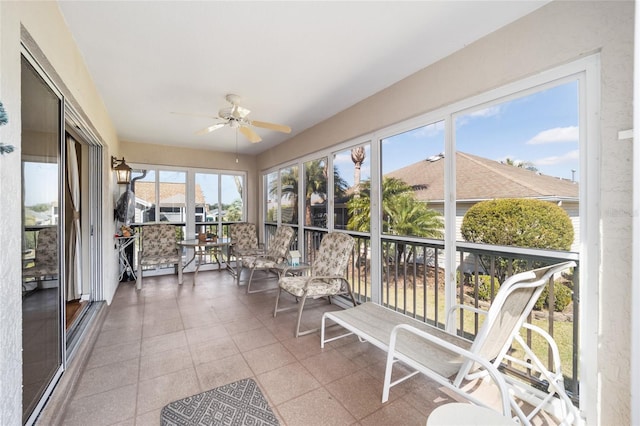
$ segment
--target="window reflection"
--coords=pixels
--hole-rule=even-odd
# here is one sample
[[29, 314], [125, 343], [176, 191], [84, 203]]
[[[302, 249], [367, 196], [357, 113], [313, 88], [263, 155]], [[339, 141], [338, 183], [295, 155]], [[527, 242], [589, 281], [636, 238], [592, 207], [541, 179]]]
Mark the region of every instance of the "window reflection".
[[298, 166], [294, 166], [280, 170], [281, 191], [281, 200], [280, 204], [281, 212], [281, 222], [287, 224], [298, 224]]
[[[367, 143], [350, 149], [335, 153], [333, 159], [334, 169], [334, 227], [337, 229], [356, 229], [369, 232], [370, 214], [369, 208], [350, 211], [348, 205], [349, 201], [360, 197], [361, 192], [367, 188], [365, 182], [369, 182], [371, 177], [370, 162], [370, 144]], [[358, 226], [352, 224], [353, 228], [348, 228], [349, 221], [355, 216], [357, 216]]]
[[322, 158], [304, 163], [305, 195], [305, 216], [304, 221], [305, 225], [322, 228], [327, 228], [327, 196], [328, 166], [327, 157]]

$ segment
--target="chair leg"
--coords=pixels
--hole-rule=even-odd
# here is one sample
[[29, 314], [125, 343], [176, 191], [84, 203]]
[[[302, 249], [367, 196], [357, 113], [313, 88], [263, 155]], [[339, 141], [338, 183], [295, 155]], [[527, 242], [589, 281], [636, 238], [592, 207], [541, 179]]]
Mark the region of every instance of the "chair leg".
[[279, 300], [282, 290], [279, 286], [278, 288], [278, 292], [276, 297], [276, 301], [273, 316], [275, 318], [277, 316]]
[[136, 288], [137, 290], [141, 290], [142, 286], [142, 266], [139, 261], [138, 264], [138, 271], [136, 279]]
[[[300, 331], [300, 327], [302, 315], [303, 310], [306, 299], [306, 292], [302, 297], [299, 303], [300, 303], [298, 311], [297, 322], [295, 332], [295, 337], [297, 338], [301, 335]], [[314, 330], [310, 330], [302, 333], [303, 335], [313, 331], [316, 331]]]
[[252, 280], [255, 270], [255, 268], [252, 268], [251, 271], [248, 283], [247, 282], [246, 294], [249, 294], [250, 292], [250, 288]]
[[[181, 285], [183, 284], [183, 268], [181, 260], [177, 265], [178, 273], [178, 284]], [[194, 286], [195, 284], [195, 279], [194, 281]]]
[[236, 278], [236, 282], [237, 286], [240, 286], [240, 278], [242, 270], [242, 260], [240, 257], [236, 256], [236, 268], [235, 272]]

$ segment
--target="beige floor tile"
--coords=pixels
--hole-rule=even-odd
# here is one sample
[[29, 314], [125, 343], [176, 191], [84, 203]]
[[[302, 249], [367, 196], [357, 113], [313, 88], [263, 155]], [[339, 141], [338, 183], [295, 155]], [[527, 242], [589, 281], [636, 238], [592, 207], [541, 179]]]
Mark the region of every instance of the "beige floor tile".
[[329, 350], [320, 354], [306, 358], [300, 361], [321, 384], [326, 384], [357, 371], [359, 368], [356, 364], [335, 350]]
[[133, 342], [110, 346], [95, 347], [92, 352], [85, 368], [90, 369], [117, 362], [136, 359], [140, 357], [140, 353], [141, 339]]
[[[399, 391], [402, 392], [401, 399], [406, 402], [423, 415], [426, 416], [436, 407], [443, 404], [457, 401], [463, 397], [455, 396], [451, 391], [444, 388], [436, 382], [422, 375], [418, 375], [398, 385], [391, 388], [390, 396]], [[391, 379], [395, 379], [399, 376], [394, 375]], [[409, 372], [405, 367], [404, 372]]]
[[386, 352], [367, 342], [361, 342], [357, 340], [356, 341], [343, 345], [334, 347], [336, 350], [344, 355], [355, 363], [362, 367], [372, 364], [382, 363], [382, 364], [386, 363], [387, 354]]
[[207, 363], [234, 355], [239, 353], [238, 349], [231, 337], [223, 337], [223, 338], [196, 343], [192, 345], [189, 345], [194, 363], [196, 365]]
[[188, 329], [221, 324], [221, 322], [217, 316], [211, 308], [205, 312], [196, 313], [190, 312], [182, 312], [182, 320], [184, 328]]
[[140, 381], [142, 381], [193, 367], [193, 363], [191, 353], [188, 347], [184, 346], [155, 354], [148, 354], [140, 359]]
[[360, 421], [360, 425], [367, 426], [390, 425], [417, 426], [422, 426], [426, 424], [427, 417], [419, 412], [402, 400], [398, 400], [386, 404], [381, 408]]
[[139, 382], [137, 398], [137, 413], [145, 413], [153, 410], [160, 409], [170, 402], [177, 400], [202, 392], [198, 382], [194, 368], [190, 368], [161, 376], [148, 380]]
[[[381, 396], [382, 398], [382, 383], [367, 373], [366, 371], [361, 370], [326, 385], [326, 389], [357, 419], [362, 419], [382, 407]], [[390, 400], [393, 400], [394, 394], [390, 394]]]
[[206, 363], [200, 364], [195, 367], [201, 384], [203, 389], [207, 390], [243, 379], [253, 377], [253, 373], [244, 359], [240, 354], [236, 354], [229, 357]]
[[253, 316], [248, 318], [241, 318], [235, 321], [228, 322], [224, 324], [225, 329], [227, 330], [229, 334], [236, 334], [252, 330], [263, 327], [263, 323]]
[[229, 337], [229, 334], [223, 324], [218, 323], [216, 324], [199, 326], [199, 327], [187, 329], [186, 332], [187, 339], [190, 345], [219, 339]]
[[350, 425], [357, 421], [325, 388], [319, 388], [294, 399], [278, 405], [277, 408], [284, 421], [287, 426], [329, 426]]
[[124, 328], [131, 324], [138, 324], [142, 323], [144, 314], [144, 305], [130, 305], [119, 309], [112, 306], [109, 307], [109, 311], [102, 326], [102, 330], [108, 330]]
[[182, 347], [187, 345], [187, 339], [184, 329], [179, 331], [175, 332], [143, 339], [141, 343], [141, 356], [158, 353], [177, 348]]
[[160, 418], [162, 409], [156, 409], [142, 414], [138, 413], [138, 415], [135, 419], [135, 426], [158, 426], [160, 423]]
[[242, 354], [250, 367], [256, 375], [278, 368], [296, 361], [296, 359], [281, 343], [276, 343], [245, 352]]
[[179, 331], [184, 330], [182, 319], [178, 316], [179, 317], [170, 318], [160, 321], [155, 321], [151, 323], [144, 323], [142, 333], [143, 339], [161, 335], [173, 333]]
[[127, 420], [133, 418], [135, 414], [137, 385], [133, 384], [101, 393], [73, 400], [66, 408], [65, 417], [62, 423], [66, 426], [85, 426], [89, 424], [96, 426], [109, 425]]
[[[133, 285], [121, 284], [116, 294], [76, 392], [68, 409], [64, 425], [158, 425], [162, 407], [172, 401], [248, 377], [256, 379], [283, 426], [359, 424], [368, 425], [424, 425], [429, 414], [439, 404], [454, 401], [450, 391], [444, 391], [435, 383], [419, 375], [391, 389], [391, 402], [381, 403], [386, 353], [351, 336], [327, 344], [325, 349], [321, 349], [319, 333], [293, 338], [296, 310], [272, 316], [276, 293], [269, 292], [246, 295], [244, 286], [238, 288], [232, 276], [211, 270], [198, 275], [198, 285], [193, 287], [188, 280], [193, 274], [185, 274], [185, 285], [177, 286], [175, 276], [145, 278], [143, 291], [136, 292]], [[320, 307], [305, 310], [304, 326], [316, 325], [325, 310], [338, 309], [323, 302]], [[408, 370], [400, 364], [394, 366], [394, 379]], [[337, 327], [327, 331], [327, 335], [337, 335], [345, 331]]]
[[289, 338], [285, 340], [282, 340], [282, 344], [299, 360], [303, 360], [312, 356], [315, 356], [321, 353], [333, 350], [331, 349], [320, 349], [320, 338], [317, 334], [312, 334], [295, 338], [293, 335], [293, 328], [291, 328], [291, 333]]
[[138, 358], [131, 360], [117, 362], [94, 368], [85, 370], [81, 377], [74, 395], [75, 400], [76, 399], [95, 394], [122, 387], [126, 385], [134, 384], [138, 381], [139, 363]]
[[295, 398], [321, 386], [319, 382], [297, 361], [274, 370], [261, 374], [257, 376], [262, 388], [273, 403], [277, 405], [289, 400]]
[[242, 352], [268, 345], [278, 342], [278, 341], [269, 330], [264, 327], [260, 327], [260, 328], [241, 333], [235, 334], [231, 336], [234, 341], [240, 350]]
[[236, 321], [242, 318], [251, 318], [254, 316], [252, 311], [248, 308], [239, 303], [235, 306], [231, 305], [227, 302], [223, 302], [219, 304], [214, 304], [214, 310], [221, 322], [225, 323], [229, 322]]
[[126, 327], [101, 331], [95, 343], [94, 347], [100, 347], [111, 346], [139, 341], [142, 337], [142, 323], [129, 323]]

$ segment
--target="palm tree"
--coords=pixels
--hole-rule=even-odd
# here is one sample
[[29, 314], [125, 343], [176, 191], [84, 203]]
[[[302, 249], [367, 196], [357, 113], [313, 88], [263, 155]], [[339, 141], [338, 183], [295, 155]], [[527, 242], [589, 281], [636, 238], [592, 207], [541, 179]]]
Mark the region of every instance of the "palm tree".
[[[298, 191], [299, 175], [297, 166], [292, 166], [280, 175], [281, 187], [281, 200], [286, 198], [291, 199], [292, 210], [290, 218], [283, 219], [283, 223], [298, 224]], [[281, 211], [285, 211], [284, 210], [281, 202]]]
[[305, 163], [305, 225], [313, 225], [312, 221], [311, 198], [313, 194], [324, 194], [326, 197], [327, 189], [327, 163], [325, 159], [318, 159]]
[[[439, 213], [429, 208], [426, 203], [416, 200], [413, 192], [415, 188], [396, 178], [384, 177], [382, 188], [382, 222], [383, 232], [394, 235], [415, 236], [429, 238], [442, 238], [443, 223]], [[364, 232], [370, 232], [371, 202], [370, 203], [371, 190], [370, 181], [365, 181], [361, 186], [361, 192], [359, 197], [351, 199], [348, 203], [349, 215], [348, 229]], [[405, 244], [398, 244], [396, 256], [399, 259], [403, 257]]]
[[360, 193], [360, 185], [361, 171], [361, 167], [365, 159], [365, 150], [363, 146], [359, 146], [351, 149], [351, 158], [354, 164], [354, 197], [358, 197]]
[[[426, 203], [417, 201], [413, 193], [415, 189], [400, 179], [387, 177], [383, 178], [382, 193], [383, 232], [399, 235], [408, 235], [439, 239], [442, 235], [443, 224], [438, 212], [428, 208]], [[371, 202], [370, 204], [371, 185], [369, 179], [361, 184], [360, 197], [348, 201], [349, 215], [348, 229], [364, 232], [370, 232]]]

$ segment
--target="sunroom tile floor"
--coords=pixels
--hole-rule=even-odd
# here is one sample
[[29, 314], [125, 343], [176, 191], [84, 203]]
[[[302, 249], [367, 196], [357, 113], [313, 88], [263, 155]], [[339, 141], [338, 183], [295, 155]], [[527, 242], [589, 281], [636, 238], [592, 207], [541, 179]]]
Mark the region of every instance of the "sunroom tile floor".
[[[143, 280], [143, 289], [137, 293], [134, 283], [120, 283], [85, 369], [65, 413], [64, 425], [158, 425], [162, 407], [172, 401], [244, 378], [252, 378], [257, 381], [282, 425], [424, 425], [431, 410], [439, 404], [454, 401], [451, 396], [423, 377], [415, 377], [392, 389], [389, 402], [381, 404], [385, 358], [385, 353], [369, 344], [350, 337], [333, 342], [321, 350], [319, 332], [294, 339], [295, 309], [272, 318], [276, 291], [246, 295], [244, 286], [239, 287], [227, 272], [208, 271], [199, 273], [197, 285], [193, 286], [193, 274], [185, 274], [183, 286], [177, 285], [177, 276], [148, 277]], [[323, 303], [311, 309], [305, 309], [304, 327], [318, 326], [322, 312], [337, 307]], [[275, 280], [264, 283], [273, 287]]]

